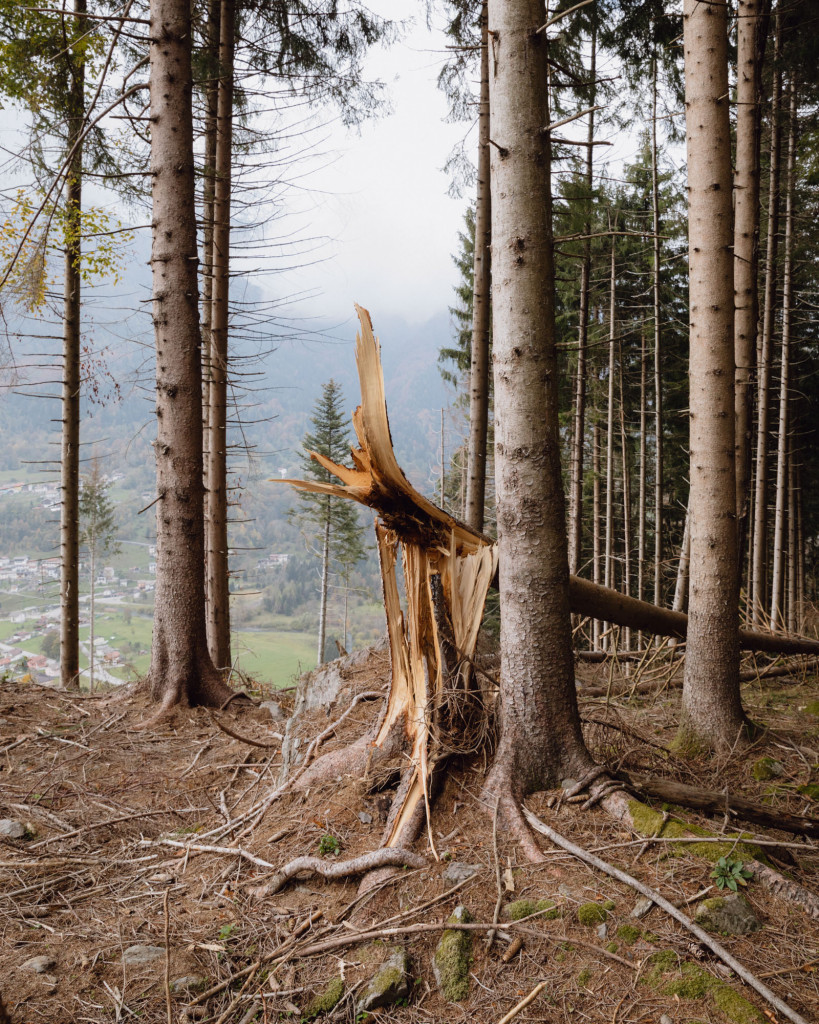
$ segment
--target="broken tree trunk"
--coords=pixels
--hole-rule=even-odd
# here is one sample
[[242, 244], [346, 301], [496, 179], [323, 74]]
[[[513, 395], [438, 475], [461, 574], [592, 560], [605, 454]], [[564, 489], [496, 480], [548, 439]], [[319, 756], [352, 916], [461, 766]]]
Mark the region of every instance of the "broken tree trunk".
[[[470, 662], [474, 653], [486, 595], [497, 566], [497, 554], [490, 540], [454, 519], [414, 489], [396, 462], [389, 430], [379, 349], [368, 312], [357, 306], [361, 327], [355, 347], [363, 402], [353, 413], [353, 424], [360, 447], [351, 451], [353, 468], [343, 467], [314, 452], [311, 456], [341, 482], [283, 481], [302, 489], [351, 499], [372, 508], [378, 516], [376, 529], [391, 659], [390, 695], [373, 739], [373, 752], [400, 749], [409, 757], [410, 767], [401, 784], [387, 823], [385, 846], [411, 843], [429, 805], [431, 780], [436, 766], [451, 750], [471, 685]], [[406, 611], [402, 610], [396, 572], [400, 547], [406, 594]], [[440, 729], [448, 733], [445, 747], [440, 741]]]

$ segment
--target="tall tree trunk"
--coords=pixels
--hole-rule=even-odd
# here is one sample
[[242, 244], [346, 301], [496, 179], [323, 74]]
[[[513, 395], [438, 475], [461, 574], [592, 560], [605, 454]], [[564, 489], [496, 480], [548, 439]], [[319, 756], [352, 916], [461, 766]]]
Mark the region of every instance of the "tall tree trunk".
[[[618, 343], [619, 353], [619, 416], [621, 455], [623, 505], [623, 551], [622, 592], [627, 596], [631, 596], [631, 549], [632, 543], [631, 524], [631, 480], [629, 452], [625, 420], [625, 411], [622, 360], [622, 340]], [[631, 651], [631, 630], [627, 627], [624, 631], [624, 650]]]
[[689, 621], [679, 740], [682, 749], [708, 748], [727, 751], [736, 743], [746, 723], [739, 691], [739, 668], [736, 511], [736, 489], [734, 459], [734, 370], [731, 146], [728, 91], [727, 14], [725, 6], [703, 6], [696, 0], [684, 0], [685, 97], [689, 195], [690, 353], [690, 487], [691, 547]]
[[654, 603], [659, 607], [662, 601], [663, 527], [663, 410], [660, 285], [661, 277], [660, 207], [657, 134], [657, 62], [655, 57], [653, 64], [652, 87], [652, 192], [653, 234], [653, 309], [654, 331], [654, 402], [655, 424], [655, 482], [654, 505]]
[[332, 499], [328, 497], [325, 499], [327, 506], [327, 517], [325, 522], [322, 549], [321, 579], [320, 588], [320, 602], [317, 657], [317, 665], [324, 664], [325, 658], [327, 604], [329, 581], [329, 561], [331, 525], [330, 520], [330, 503]]
[[801, 459], [796, 466], [796, 497], [795, 501], [797, 521], [796, 530], [796, 631], [802, 634], [804, 627], [805, 585], [805, 562], [803, 554], [805, 547], [803, 511]]
[[785, 595], [784, 576], [784, 561], [786, 554], [787, 473], [790, 393], [792, 273], [793, 215], [793, 194], [796, 148], [795, 122], [796, 118], [796, 93], [794, 82], [790, 81], [789, 89], [788, 155], [785, 188], [785, 211], [780, 382], [773, 558], [773, 567], [771, 587], [770, 629], [779, 629], [785, 625], [783, 601]]
[[582, 736], [576, 701], [568, 594], [568, 559], [565, 506], [560, 459], [551, 186], [551, 139], [543, 129], [549, 122], [545, 33], [536, 32], [543, 22], [543, 0], [489, 0], [489, 27], [491, 40], [490, 95], [494, 146], [491, 155], [493, 267], [493, 345], [501, 623], [500, 742], [485, 788], [492, 807], [498, 797], [506, 819], [524, 830], [516, 801], [571, 774], [585, 771], [591, 761]]
[[758, 324], [758, 268], [761, 74], [765, 42], [763, 0], [737, 0], [737, 59], [736, 166], [734, 178], [734, 285], [735, 307], [734, 341], [735, 355], [735, 426], [736, 496], [739, 578], [740, 582], [748, 523], [752, 439], [753, 375]]
[[[586, 389], [586, 351], [587, 347], [591, 274], [591, 239], [585, 236], [583, 244], [583, 256], [581, 266], [577, 364], [569, 505], [569, 564], [571, 573], [578, 574], [582, 559], [583, 498]], [[589, 236], [591, 232], [591, 219], [593, 176], [594, 107], [595, 103], [597, 33], [596, 23], [592, 26], [590, 72], [591, 90], [588, 106], [592, 108], [588, 116], [585, 177], [587, 193], [585, 198], [586, 214], [584, 225], [584, 235]]]
[[797, 628], [797, 571], [796, 567], [798, 556], [796, 545], [796, 528], [797, 524], [796, 507], [796, 494], [795, 449], [796, 436], [793, 402], [791, 402], [788, 448], [787, 485], [787, 530], [788, 534], [787, 547], [788, 554], [787, 563], [787, 612], [786, 616], [788, 632], [795, 633]]
[[637, 597], [642, 600], [644, 595], [644, 586], [646, 541], [647, 466], [646, 468], [647, 448], [646, 430], [647, 426], [647, 392], [648, 370], [648, 351], [646, 343], [645, 327], [640, 332], [641, 343], [640, 374], [640, 399], [639, 473], [638, 490], [638, 510], [637, 525], [638, 529], [637, 546]]
[[[61, 410], [61, 495], [60, 518], [61, 585], [60, 671], [62, 688], [79, 690], [79, 502], [81, 339], [81, 261], [83, 152], [80, 140], [84, 125], [85, 105], [85, 56], [72, 53], [70, 60], [71, 73], [67, 142], [68, 151], [73, 153], [67, 180], [66, 202], [67, 212], [65, 233], [63, 319], [63, 364]], [[78, 15], [76, 29], [79, 35], [87, 8], [85, 0], [75, 0], [74, 11]]]
[[[598, 585], [602, 585], [602, 552], [600, 523], [601, 513], [601, 477], [600, 454], [600, 430], [599, 423], [595, 420], [593, 427], [592, 442], [593, 476], [593, 582]], [[598, 651], [600, 644], [600, 636], [603, 628], [601, 620], [593, 619], [593, 649]]]
[[615, 241], [612, 237], [610, 268], [609, 319], [608, 403], [607, 414], [606, 497], [604, 585], [613, 589], [616, 584], [614, 557], [614, 424], [616, 352], [616, 284]]
[[95, 645], [95, 600], [96, 578], [96, 539], [91, 535], [89, 544], [90, 562], [90, 619], [89, 642], [89, 692], [93, 693], [94, 689]]
[[202, 214], [203, 238], [201, 273], [202, 283], [202, 353], [204, 482], [206, 494], [208, 490], [208, 455], [211, 447], [210, 432], [211, 329], [213, 312], [212, 294], [213, 276], [213, 241], [219, 75], [218, 71], [219, 53], [221, 0], [208, 0], [208, 11], [206, 33], [207, 59], [206, 63], [204, 149], [203, 184], [203, 210]]
[[672, 611], [684, 611], [685, 607], [690, 560], [690, 516], [687, 509], [684, 524], [684, 532], [680, 552], [675, 589], [672, 606]]
[[780, 122], [781, 84], [780, 56], [781, 48], [781, 17], [778, 5], [775, 20], [775, 41], [772, 96], [770, 116], [770, 159], [764, 302], [760, 345], [757, 361], [757, 427], [755, 461], [754, 529], [752, 542], [751, 601], [754, 626], [760, 627], [766, 619], [766, 597], [768, 529], [768, 436], [770, 412], [770, 386], [777, 275], [776, 271], [779, 224]]
[[207, 631], [210, 654], [214, 664], [221, 669], [231, 664], [230, 641], [230, 605], [228, 539], [227, 453], [227, 397], [231, 208], [235, 25], [233, 0], [222, 0], [220, 21], [219, 72], [217, 116], [217, 137], [213, 210], [212, 285], [212, 311], [211, 328], [207, 513], [206, 526], [207, 577]]
[[151, 136], [153, 321], [155, 330], [157, 439], [154, 443], [157, 473], [157, 544], [154, 625], [149, 679], [152, 698], [161, 704], [160, 713], [174, 704], [220, 704], [232, 694], [211, 661], [207, 646], [205, 604], [201, 346], [198, 301], [196, 221], [192, 119], [191, 17], [189, 0], [152, 0], [150, 35]]
[[483, 532], [486, 485], [490, 362], [489, 358], [490, 336], [491, 242], [490, 155], [490, 129], [487, 12], [487, 0], [483, 0], [481, 15], [480, 101], [478, 127], [479, 144], [473, 272], [473, 314], [471, 348], [470, 407], [466, 510], [466, 523], [479, 532]]

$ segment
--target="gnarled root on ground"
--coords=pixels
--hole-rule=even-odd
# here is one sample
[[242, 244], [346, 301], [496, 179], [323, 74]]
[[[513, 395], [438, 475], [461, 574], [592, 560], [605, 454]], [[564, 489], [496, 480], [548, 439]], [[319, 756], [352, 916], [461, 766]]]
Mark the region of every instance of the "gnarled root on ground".
[[296, 858], [285, 865], [274, 875], [270, 883], [270, 890], [273, 894], [280, 889], [291, 879], [304, 872], [319, 874], [326, 878], [336, 880], [387, 866], [420, 868], [426, 866], [428, 862], [426, 858], [412, 851], [398, 847], [378, 849], [349, 860], [336, 862], [327, 861], [317, 857], [305, 856]]

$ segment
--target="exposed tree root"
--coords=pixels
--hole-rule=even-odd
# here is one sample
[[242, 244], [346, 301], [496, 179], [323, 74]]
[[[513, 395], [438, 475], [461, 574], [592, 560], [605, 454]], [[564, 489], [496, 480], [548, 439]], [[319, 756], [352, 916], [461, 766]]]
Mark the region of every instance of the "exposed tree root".
[[394, 847], [379, 849], [349, 860], [336, 862], [324, 860], [320, 858], [307, 856], [297, 858], [284, 865], [273, 877], [269, 884], [271, 893], [277, 892], [291, 879], [303, 872], [318, 874], [326, 878], [335, 880], [348, 877], [386, 866], [397, 867], [407, 866], [416, 868], [425, 867], [428, 863], [426, 858], [410, 850]]
[[527, 809], [524, 816], [535, 830], [546, 836], [557, 845], [591, 866], [626, 884], [651, 900], [691, 932], [699, 941], [713, 952], [743, 980], [784, 1016], [795, 1024], [807, 1024], [806, 1020], [773, 992], [769, 988], [738, 961], [710, 935], [692, 921], [658, 892], [624, 872], [574, 844], [542, 822]]

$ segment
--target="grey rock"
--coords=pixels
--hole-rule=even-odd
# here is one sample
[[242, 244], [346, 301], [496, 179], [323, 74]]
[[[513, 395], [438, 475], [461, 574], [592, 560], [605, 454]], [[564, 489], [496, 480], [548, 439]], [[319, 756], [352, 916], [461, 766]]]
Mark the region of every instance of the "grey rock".
[[673, 1024], [672, 1018], [668, 1015], [664, 1013], [660, 1016], [659, 1020], [659, 1024]]
[[654, 905], [653, 901], [649, 897], [642, 896], [637, 899], [633, 908], [630, 914], [630, 916], [637, 919], [641, 919], [647, 915]]
[[364, 824], [370, 824], [373, 820], [372, 815], [367, 812], [361, 811], [363, 812], [358, 812], [358, 817], [360, 821]]
[[42, 979], [45, 984], [50, 992], [52, 992], [56, 989], [58, 984], [58, 980], [56, 976], [49, 974], [43, 974]]
[[695, 922], [708, 931], [729, 935], [746, 935], [760, 928], [762, 924], [743, 895], [734, 892], [731, 895], [704, 900], [698, 907], [695, 916]]
[[204, 990], [207, 984], [207, 980], [202, 976], [196, 974], [183, 976], [171, 981], [170, 986], [170, 990], [172, 994], [192, 994]]
[[44, 974], [52, 969], [56, 966], [56, 959], [50, 955], [46, 954], [33, 957], [24, 963], [21, 969], [25, 970], [29, 970], [39, 974]]
[[279, 704], [274, 701], [265, 701], [259, 706], [262, 708], [267, 710], [274, 721], [284, 721], [288, 716]]
[[449, 886], [453, 886], [462, 882], [475, 875], [480, 869], [480, 865], [456, 861], [452, 861], [447, 864], [442, 873], [442, 880]]
[[606, 940], [608, 933], [608, 926], [604, 923], [598, 926], [596, 930], [597, 937], [602, 941]]
[[572, 890], [568, 885], [564, 883], [560, 883], [558, 886], [558, 891], [563, 895], [568, 897], [572, 897]]
[[138, 965], [151, 962], [165, 956], [165, 951], [164, 947], [149, 945], [136, 944], [131, 946], [124, 950], [123, 955], [123, 962], [130, 965]]
[[21, 838], [25, 835], [26, 829], [25, 825], [17, 819], [0, 819], [0, 836], [16, 839]]
[[410, 990], [409, 974], [410, 968], [409, 957], [402, 947], [394, 947], [389, 956], [366, 986], [358, 1000], [356, 1009], [358, 1014], [391, 1005], [399, 999], [408, 997]]

